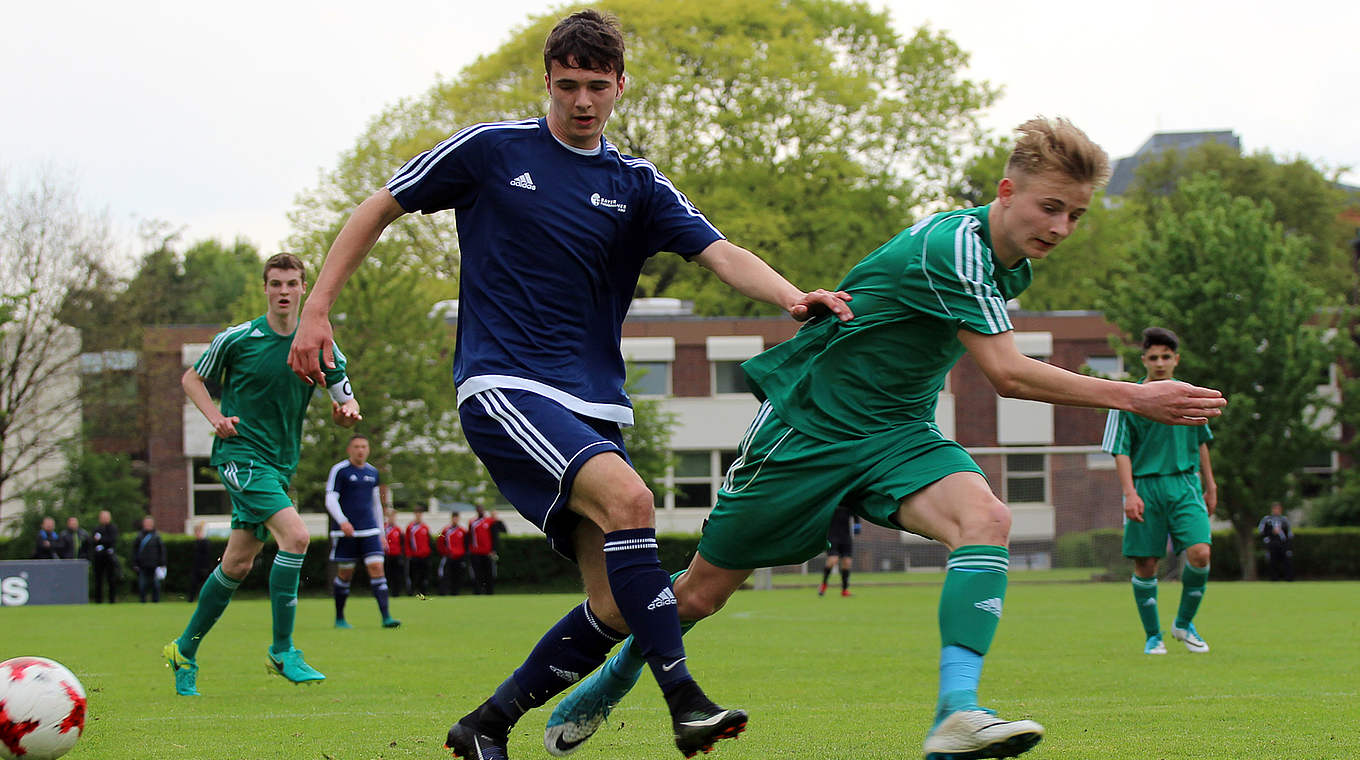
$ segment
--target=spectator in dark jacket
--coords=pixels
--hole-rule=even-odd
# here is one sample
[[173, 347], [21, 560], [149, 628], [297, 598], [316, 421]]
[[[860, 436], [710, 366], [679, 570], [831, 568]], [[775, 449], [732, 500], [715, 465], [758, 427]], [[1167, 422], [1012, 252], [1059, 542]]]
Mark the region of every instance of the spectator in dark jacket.
[[195, 602], [199, 591], [218, 563], [219, 558], [213, 548], [211, 543], [205, 536], [205, 524], [200, 522], [195, 525], [192, 576], [186, 599], [190, 602]]
[[1271, 504], [1271, 514], [1264, 516], [1257, 527], [1268, 552], [1268, 558], [1272, 581], [1286, 580], [1294, 581], [1292, 558], [1293, 553], [1292, 546], [1293, 533], [1289, 520], [1283, 513], [1282, 503], [1276, 501]]
[[153, 603], [159, 603], [161, 584], [166, 574], [166, 553], [164, 545], [159, 534], [155, 529], [154, 518], [148, 515], [142, 519], [142, 528], [133, 545], [133, 564], [137, 572], [140, 601], [145, 603], [149, 592]]
[[64, 544], [62, 558], [91, 560], [90, 534], [79, 526], [79, 521], [76, 516], [72, 516], [67, 519], [67, 529], [60, 535]]
[[109, 603], [115, 603], [116, 588], [120, 580], [121, 571], [116, 550], [119, 531], [112, 521], [111, 512], [104, 510], [99, 513], [99, 523], [91, 537], [94, 574], [95, 598], [96, 603], [102, 603], [104, 590], [107, 586]]
[[32, 559], [57, 559], [61, 558], [62, 545], [61, 536], [56, 532], [54, 519], [50, 517], [44, 517], [36, 537], [34, 551], [32, 555]]

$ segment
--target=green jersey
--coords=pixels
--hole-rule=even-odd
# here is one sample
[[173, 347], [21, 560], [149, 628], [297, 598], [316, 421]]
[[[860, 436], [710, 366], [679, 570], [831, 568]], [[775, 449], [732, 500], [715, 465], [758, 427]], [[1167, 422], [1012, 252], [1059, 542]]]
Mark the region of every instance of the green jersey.
[[1101, 449], [1113, 455], [1125, 455], [1131, 458], [1133, 476], [1173, 475], [1199, 471], [1199, 446], [1214, 439], [1208, 426], [1193, 426], [1171, 425], [1156, 422], [1135, 414], [1112, 409], [1108, 415]]
[[838, 288], [852, 294], [855, 317], [847, 323], [828, 315], [808, 321], [794, 337], [743, 363], [749, 385], [791, 428], [825, 441], [867, 436], [909, 423], [933, 424], [938, 397], [949, 371], [966, 350], [956, 336], [960, 329], [991, 335], [1012, 330], [1005, 303], [1028, 287], [1033, 273], [1027, 259], [1009, 270], [994, 256], [988, 224], [988, 206], [933, 215], [898, 234], [851, 269]]
[[[314, 388], [297, 377], [288, 366], [287, 359], [293, 336], [276, 334], [263, 315], [251, 321], [227, 329], [214, 337], [209, 347], [193, 367], [200, 377], [217, 382], [221, 387], [220, 411], [225, 417], [237, 416], [236, 437], [214, 439], [210, 464], [215, 466], [234, 461], [268, 463], [289, 478], [295, 470], [299, 459], [301, 428]], [[324, 369], [327, 385], [347, 384], [344, 355], [335, 347], [335, 369]]]

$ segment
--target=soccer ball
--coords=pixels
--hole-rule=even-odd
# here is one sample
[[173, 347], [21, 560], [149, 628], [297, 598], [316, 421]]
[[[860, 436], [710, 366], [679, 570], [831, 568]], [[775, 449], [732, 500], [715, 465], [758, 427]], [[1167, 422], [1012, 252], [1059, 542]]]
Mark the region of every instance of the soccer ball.
[[83, 732], [86, 712], [86, 696], [82, 685], [69, 670], [57, 662], [39, 657], [17, 657], [0, 663], [0, 758], [7, 760], [50, 760], [60, 757], [70, 750]]

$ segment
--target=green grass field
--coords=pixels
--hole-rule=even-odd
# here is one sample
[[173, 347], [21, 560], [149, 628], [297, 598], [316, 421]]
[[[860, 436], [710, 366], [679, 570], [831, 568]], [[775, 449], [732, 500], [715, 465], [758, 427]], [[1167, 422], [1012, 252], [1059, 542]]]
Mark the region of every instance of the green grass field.
[[[153, 760], [158, 758], [351, 760], [448, 757], [441, 746], [448, 724], [481, 701], [515, 665], [551, 621], [580, 599], [573, 594], [394, 599], [393, 613], [407, 623], [398, 630], [381, 630], [372, 598], [355, 593], [348, 611], [355, 630], [334, 631], [329, 599], [304, 598], [299, 614], [296, 643], [329, 679], [318, 686], [296, 687], [266, 673], [264, 652], [269, 640], [269, 610], [263, 599], [235, 602], [199, 651], [201, 698], [178, 698], [158, 653], [178, 633], [192, 610], [188, 603], [0, 609], [0, 659], [29, 653], [58, 659], [78, 674], [89, 693], [89, 723], [70, 759]], [[1006, 717], [1032, 716], [1048, 728], [1045, 741], [1025, 757], [1037, 760], [1265, 758], [1360, 758], [1360, 622], [1360, 583], [1212, 584], [1198, 623], [1213, 652], [1194, 656], [1173, 640], [1164, 658], [1141, 655], [1142, 635], [1126, 584], [1026, 582], [1055, 576], [1014, 572], [1003, 622], [984, 671], [983, 700]], [[862, 574], [854, 598], [816, 597], [811, 588], [740, 592], [725, 611], [687, 637], [692, 669], [715, 700], [750, 711], [751, 724], [740, 740], [721, 743], [712, 757], [721, 759], [918, 758], [936, 688], [936, 584], [874, 585], [875, 575]], [[677, 758], [656, 685], [647, 676], [576, 759]], [[511, 739], [512, 758], [546, 758], [541, 741], [547, 708], [523, 718]], [[1169, 582], [1162, 587], [1162, 622], [1169, 627], [1180, 585]]]

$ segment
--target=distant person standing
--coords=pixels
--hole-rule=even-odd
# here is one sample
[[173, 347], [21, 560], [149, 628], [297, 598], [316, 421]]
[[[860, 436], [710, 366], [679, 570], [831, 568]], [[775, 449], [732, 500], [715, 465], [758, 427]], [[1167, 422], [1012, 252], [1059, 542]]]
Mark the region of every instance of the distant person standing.
[[492, 527], [493, 519], [484, 512], [480, 505], [477, 509], [477, 516], [471, 523], [469, 529], [470, 536], [468, 552], [476, 593], [489, 595], [494, 593], [494, 575], [493, 558], [495, 547]]
[[121, 573], [116, 551], [118, 538], [118, 530], [109, 511], [104, 510], [99, 513], [99, 522], [92, 535], [95, 596], [96, 603], [102, 603], [105, 588], [107, 587], [109, 604], [116, 603], [116, 589]]
[[842, 597], [850, 597], [849, 580], [852, 565], [853, 545], [853, 535], [858, 534], [861, 528], [861, 519], [847, 506], [843, 504], [835, 509], [832, 516], [827, 538], [829, 546], [825, 563], [823, 578], [818, 591], [819, 596], [824, 595], [827, 589], [830, 573], [839, 564]]
[[466, 570], [466, 552], [468, 540], [468, 531], [459, 524], [460, 514], [455, 511], [450, 513], [450, 522], [440, 531], [437, 541], [437, 550], [441, 556], [438, 573], [439, 581], [439, 594], [444, 595], [456, 595], [460, 593]]
[[399, 596], [404, 592], [409, 594], [409, 581], [406, 570], [404, 546], [404, 533], [396, 523], [396, 511], [388, 506], [384, 513], [384, 567], [385, 575], [389, 580], [389, 588], [391, 596]]
[[210, 541], [205, 537], [206, 529], [205, 524], [200, 521], [194, 527], [193, 560], [191, 582], [186, 595], [188, 601], [192, 603], [196, 601], [199, 591], [216, 566], [218, 559]]
[[331, 467], [326, 485], [325, 504], [330, 517], [332, 546], [330, 560], [336, 563], [336, 575], [331, 586], [335, 602], [335, 628], [352, 628], [343, 615], [357, 561], [362, 558], [368, 572], [371, 588], [385, 628], [398, 628], [401, 622], [393, 618], [389, 610], [389, 587], [385, 572], [382, 520], [383, 508], [379, 487], [380, 479], [378, 469], [367, 461], [370, 454], [370, 442], [366, 436], [354, 435], [347, 445], [347, 458]]
[[1264, 542], [1268, 552], [1268, 561], [1272, 581], [1284, 580], [1290, 582], [1294, 581], [1294, 572], [1292, 562], [1292, 547], [1293, 533], [1288, 517], [1283, 514], [1283, 505], [1278, 501], [1271, 503], [1271, 513], [1263, 517], [1258, 526], [1258, 532]]
[[90, 559], [91, 546], [89, 544], [89, 533], [79, 526], [79, 520], [75, 515], [67, 518], [67, 526], [61, 535], [61, 556], [65, 559]]
[[61, 559], [61, 536], [57, 533], [55, 521], [52, 517], [44, 517], [35, 539], [35, 546], [31, 559]]
[[416, 509], [413, 513], [413, 521], [406, 527], [404, 548], [406, 554], [411, 593], [425, 596], [428, 592], [428, 578], [431, 550], [431, 542], [429, 528], [423, 521], [424, 512]]
[[162, 582], [166, 576], [167, 554], [160, 535], [155, 528], [154, 518], [147, 514], [142, 521], [142, 527], [133, 544], [133, 565], [137, 573], [139, 597], [142, 603], [146, 603], [149, 594], [153, 603], [159, 603]]

